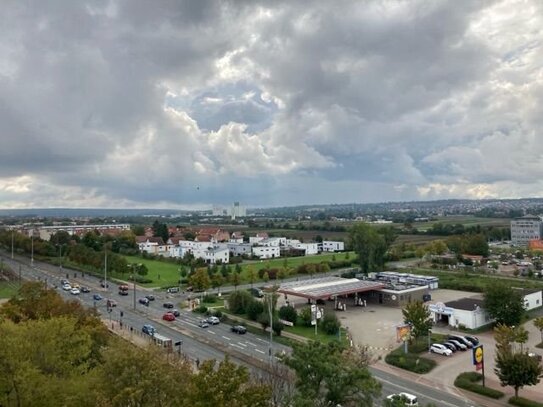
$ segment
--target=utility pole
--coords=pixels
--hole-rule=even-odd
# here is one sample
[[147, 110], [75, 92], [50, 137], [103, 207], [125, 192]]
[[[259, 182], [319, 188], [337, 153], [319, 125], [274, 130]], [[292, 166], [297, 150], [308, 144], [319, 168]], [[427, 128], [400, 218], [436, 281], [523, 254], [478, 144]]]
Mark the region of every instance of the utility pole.
[[62, 246], [63, 245], [59, 244], [59, 272], [62, 273]]
[[12, 236], [11, 243], [11, 259], [14, 259], [14, 231], [12, 228], [12, 234], [11, 238]]
[[105, 254], [104, 269], [104, 288], [106, 292], [108, 291], [107, 276], [107, 249], [104, 245]]
[[133, 309], [136, 310], [136, 286], [135, 271], [134, 266], [132, 267], [133, 271], [133, 276], [132, 274], [133, 282]]
[[31, 239], [31, 267], [35, 266], [34, 265], [34, 259], [33, 255], [34, 249], [33, 240], [34, 230], [32, 230]]
[[270, 366], [273, 362], [273, 321], [272, 308], [273, 296], [273, 292], [269, 294], [268, 301], [269, 316], [270, 324], [270, 329], [269, 350], [269, 358]]

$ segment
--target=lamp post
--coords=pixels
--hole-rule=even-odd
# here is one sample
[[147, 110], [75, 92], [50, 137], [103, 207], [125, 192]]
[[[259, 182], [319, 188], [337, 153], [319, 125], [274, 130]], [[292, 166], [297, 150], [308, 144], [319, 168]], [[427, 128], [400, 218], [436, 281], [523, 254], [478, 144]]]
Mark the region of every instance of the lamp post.
[[136, 310], [136, 287], [135, 268], [135, 264], [132, 264], [132, 270], [133, 288], [133, 309]]
[[11, 259], [14, 259], [14, 231], [12, 228], [11, 245]]
[[61, 274], [62, 272], [62, 246], [63, 245], [59, 244], [59, 270]]
[[33, 254], [34, 250], [33, 239], [34, 232], [32, 229], [31, 240], [31, 267], [33, 267], [34, 263], [34, 259]]
[[269, 314], [270, 328], [269, 349], [269, 358], [270, 366], [273, 362], [273, 320], [272, 309], [273, 295], [273, 291], [268, 297], [268, 306]]
[[432, 332], [430, 328], [428, 331], [428, 351], [430, 354], [431, 340], [431, 332]]

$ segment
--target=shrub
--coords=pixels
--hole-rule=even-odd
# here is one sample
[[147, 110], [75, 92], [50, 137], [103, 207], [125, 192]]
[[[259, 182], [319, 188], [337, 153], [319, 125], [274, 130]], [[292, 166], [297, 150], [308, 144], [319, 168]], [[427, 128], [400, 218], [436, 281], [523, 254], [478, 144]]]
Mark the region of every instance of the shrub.
[[208, 310], [207, 306], [201, 305], [200, 306], [194, 309], [193, 311], [197, 313], [206, 314]]
[[436, 361], [419, 356], [411, 353], [404, 354], [401, 350], [398, 349], [386, 355], [385, 359], [386, 363], [390, 364], [397, 367], [417, 373], [422, 374], [427, 373], [433, 369], [436, 365]]
[[203, 302], [206, 303], [213, 303], [217, 302], [217, 296], [215, 295], [205, 295], [203, 298]]
[[477, 383], [477, 382], [482, 380], [482, 374], [475, 372], [464, 372], [457, 376], [455, 380], [454, 385], [457, 387], [477, 393], [491, 398], [498, 399], [504, 396], [503, 392], [491, 388], [485, 387]]
[[261, 325], [264, 330], [270, 325], [270, 321], [269, 317], [267, 313], [261, 313], [258, 317], [257, 319], [258, 321]]
[[289, 305], [290, 306], [282, 306], [279, 310], [279, 317], [284, 320], [291, 322], [295, 324], [297, 320], [297, 316], [298, 316], [296, 311], [295, 308]]
[[307, 326], [311, 326], [312, 315], [311, 314], [311, 310], [309, 307], [305, 307], [300, 311], [299, 316], [302, 325]]
[[541, 403], [521, 397], [517, 397], [513, 396], [508, 400], [509, 404], [522, 407], [543, 407], [543, 403]]
[[274, 319], [272, 328], [274, 332], [277, 336], [280, 336], [283, 329], [284, 329], [284, 325], [279, 321], [280, 320]]
[[223, 316], [223, 314], [221, 310], [213, 310], [212, 313], [212, 315], [222, 320]]
[[251, 302], [249, 302], [245, 308], [245, 313], [247, 314], [248, 318], [254, 321], [255, 321], [259, 318], [258, 317], [264, 310], [263, 304], [259, 301], [253, 299]]
[[326, 313], [328, 314], [325, 314], [321, 323], [321, 327], [324, 331], [325, 333], [329, 335], [333, 335], [337, 334], [340, 328], [341, 324], [336, 315], [331, 313]]

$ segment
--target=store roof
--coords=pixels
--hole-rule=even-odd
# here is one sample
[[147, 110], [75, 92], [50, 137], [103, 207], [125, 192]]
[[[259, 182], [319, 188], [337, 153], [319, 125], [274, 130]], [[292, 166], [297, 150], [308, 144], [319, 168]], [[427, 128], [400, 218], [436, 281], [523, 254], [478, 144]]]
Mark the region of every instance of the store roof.
[[331, 297], [356, 293], [373, 290], [378, 290], [385, 287], [384, 283], [367, 280], [361, 280], [354, 278], [324, 277], [307, 280], [285, 283], [281, 285], [278, 291], [280, 293], [316, 300], [319, 299], [327, 299]]

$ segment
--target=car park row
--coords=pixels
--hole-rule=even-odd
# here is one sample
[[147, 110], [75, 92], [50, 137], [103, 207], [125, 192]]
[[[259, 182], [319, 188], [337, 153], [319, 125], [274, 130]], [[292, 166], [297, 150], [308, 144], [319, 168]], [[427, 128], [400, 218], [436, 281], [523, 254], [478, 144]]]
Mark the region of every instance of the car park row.
[[457, 351], [465, 351], [478, 345], [480, 341], [476, 337], [468, 335], [449, 335], [447, 339], [442, 343], [435, 343], [430, 346], [429, 351], [431, 353], [435, 353], [440, 354], [446, 356], [450, 356]]

